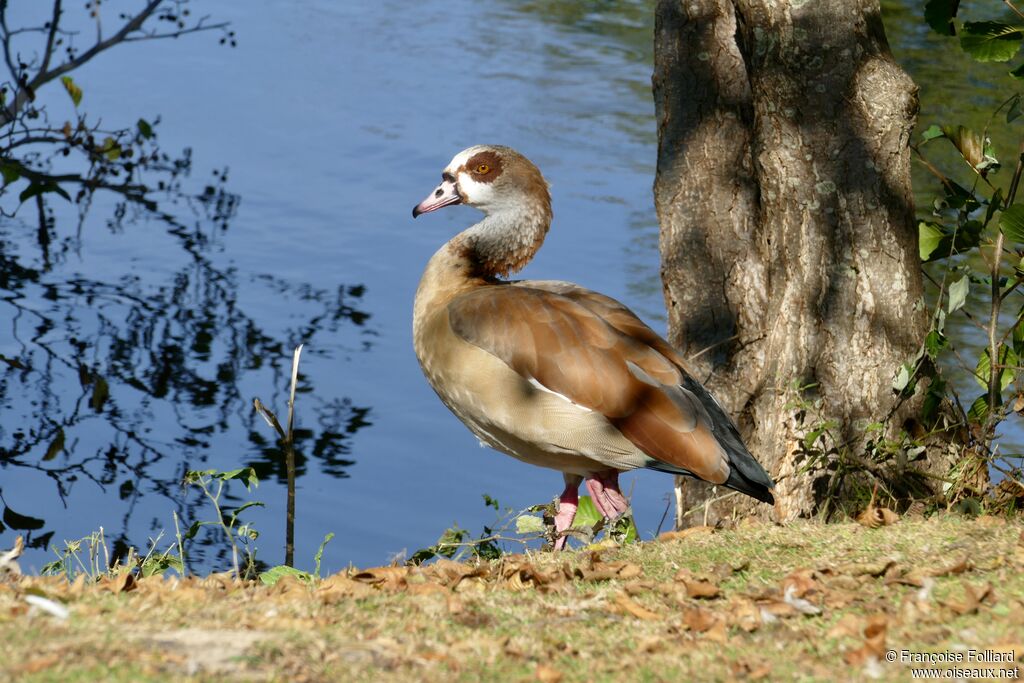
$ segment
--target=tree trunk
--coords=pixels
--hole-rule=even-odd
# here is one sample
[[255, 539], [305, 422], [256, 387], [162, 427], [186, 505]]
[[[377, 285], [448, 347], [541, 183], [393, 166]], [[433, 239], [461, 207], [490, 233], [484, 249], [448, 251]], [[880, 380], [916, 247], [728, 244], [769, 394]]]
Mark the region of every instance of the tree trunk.
[[[916, 86], [891, 57], [876, 0], [771, 1], [759, 0], [660, 0], [656, 15], [654, 88], [659, 140], [655, 198], [661, 229], [662, 275], [672, 341], [692, 359], [692, 368], [735, 418], [750, 449], [777, 481], [774, 517], [780, 521], [821, 513], [827, 502], [865, 498], [875, 478], [895, 497], [898, 487], [928, 492], [935, 486], [927, 477], [907, 477], [906, 448], [890, 447], [892, 462], [882, 461], [868, 439], [898, 441], [920, 410], [920, 396], [902, 400], [892, 388], [895, 371], [918, 352], [929, 323], [924, 301], [910, 178], [909, 143], [917, 112]], [[769, 509], [755, 501], [688, 480], [679, 483], [677, 525], [684, 526]], [[949, 463], [914, 463], [933, 470]]]

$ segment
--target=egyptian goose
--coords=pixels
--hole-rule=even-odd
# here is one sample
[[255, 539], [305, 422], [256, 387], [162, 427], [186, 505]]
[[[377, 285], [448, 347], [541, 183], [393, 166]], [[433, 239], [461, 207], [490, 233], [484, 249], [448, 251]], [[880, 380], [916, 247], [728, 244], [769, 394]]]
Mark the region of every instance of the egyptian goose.
[[640, 467], [689, 476], [731, 488], [771, 504], [773, 482], [743, 444], [734, 423], [707, 390], [687, 372], [681, 355], [620, 302], [573, 284], [556, 281], [509, 281], [502, 279], [524, 267], [541, 246], [553, 217], [547, 183], [535, 165], [513, 149], [502, 146], [475, 146], [458, 153], [443, 171], [441, 184], [413, 209], [413, 217], [462, 202], [484, 212], [484, 219], [451, 239], [429, 260], [416, 293], [413, 321], [414, 347], [424, 374], [445, 405], [486, 445], [528, 463], [561, 471], [565, 482], [555, 518], [556, 550], [563, 547], [578, 505], [578, 486], [584, 479], [598, 512], [613, 520], [629, 508], [618, 486], [618, 473]]

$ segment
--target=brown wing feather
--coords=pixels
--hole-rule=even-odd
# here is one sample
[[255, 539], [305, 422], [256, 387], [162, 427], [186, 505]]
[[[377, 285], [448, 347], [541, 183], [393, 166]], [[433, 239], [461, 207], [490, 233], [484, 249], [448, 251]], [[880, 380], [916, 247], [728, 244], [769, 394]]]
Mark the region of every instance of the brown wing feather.
[[652, 344], [672, 348], [618, 302], [594, 293], [588, 301], [576, 291], [561, 292], [521, 285], [489, 287], [458, 296], [448, 306], [451, 329], [461, 338], [497, 356], [524, 377], [531, 378], [577, 404], [602, 413], [624, 436], [651, 458], [689, 471], [702, 478], [720, 484], [729, 476], [728, 458], [715, 438], [706, 412], [696, 399], [680, 387], [685, 372]]
[[646, 344], [671, 361], [685, 372], [689, 372], [689, 366], [678, 351], [639, 318], [627, 307], [613, 298], [569, 282], [549, 280], [541, 281], [532, 280], [514, 283], [512, 285], [539, 289], [561, 295], [581, 305], [595, 313], [610, 325], [625, 334]]

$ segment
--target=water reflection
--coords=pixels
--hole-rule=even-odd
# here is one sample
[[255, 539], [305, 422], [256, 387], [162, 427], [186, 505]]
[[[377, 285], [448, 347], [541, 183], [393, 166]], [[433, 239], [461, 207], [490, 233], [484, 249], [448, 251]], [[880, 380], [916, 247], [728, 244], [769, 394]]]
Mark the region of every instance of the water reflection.
[[[262, 478], [286, 478], [277, 446], [251, 411], [254, 380], [269, 374], [274, 386], [285, 387], [287, 355], [297, 339], [315, 346], [320, 336], [335, 336], [345, 327], [368, 331], [369, 314], [363, 307], [364, 286], [343, 284], [329, 290], [264, 274], [244, 276], [216, 259], [222, 236], [230, 229], [241, 199], [227, 188], [227, 172], [218, 172], [198, 194], [186, 194], [183, 183], [165, 183], [158, 201], [119, 200], [102, 213], [89, 202], [80, 203], [80, 216], [44, 202], [39, 210], [41, 230], [12, 219], [0, 225], [0, 327], [10, 341], [0, 344], [0, 468], [4, 489], [33, 488], [33, 496], [5, 502], [0, 546], [9, 545], [16, 533], [25, 532], [29, 548], [46, 548], [56, 529], [49, 523], [55, 499], [38, 490], [41, 479], [50, 481], [60, 505], [82, 507], [82, 486], [102, 492], [104, 511], [94, 516], [97, 524], [121, 517], [121, 529], [113, 535], [115, 548], [146, 545], [134, 516], [141, 496], [163, 496], [183, 520], [197, 519], [198, 497], [181, 490], [184, 471], [222, 462], [213, 451], [224, 446], [222, 434]], [[318, 398], [314, 378], [301, 376], [301, 405], [307, 426], [297, 432], [299, 476], [315, 465], [331, 477], [344, 477], [350, 464], [350, 436], [370, 424], [371, 409], [349, 398]], [[144, 245], [158, 227], [167, 238], [160, 248], [174, 250], [161, 256], [177, 264], [165, 275], [130, 267], [105, 272], [69, 255], [82, 253], [82, 224], [96, 230], [97, 222]], [[283, 327], [241, 301], [242, 292], [255, 286], [289, 303], [294, 313]], [[150, 523], [151, 528], [168, 528], [170, 516]], [[357, 351], [371, 346], [372, 335], [364, 334]], [[191, 556], [202, 568], [202, 554]]]

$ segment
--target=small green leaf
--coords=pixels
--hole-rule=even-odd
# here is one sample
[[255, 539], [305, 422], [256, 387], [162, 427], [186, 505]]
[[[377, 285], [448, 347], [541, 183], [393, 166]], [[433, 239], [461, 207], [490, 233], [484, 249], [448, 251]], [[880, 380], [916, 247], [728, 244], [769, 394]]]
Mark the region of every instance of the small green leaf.
[[1016, 55], [1024, 38], [1021, 28], [999, 22], [986, 21], [984, 22], [965, 22], [962, 27], [960, 38], [961, 47], [976, 60], [982, 62], [987, 62], [991, 61], [1002, 62], [1008, 61]]
[[1014, 351], [1018, 356], [1018, 358], [1024, 356], [1024, 319], [1020, 318], [1019, 317], [1013, 329], [1012, 338], [1012, 342]]
[[496, 511], [500, 511], [500, 506], [497, 500], [493, 498], [487, 494], [482, 494], [484, 501], [486, 506], [491, 507]]
[[965, 303], [969, 292], [970, 279], [966, 275], [959, 280], [951, 284], [949, 288], [948, 299], [948, 313], [951, 314], [962, 307]]
[[65, 441], [65, 434], [62, 427], [58, 427], [56, 435], [51, 442], [43, 458], [43, 462], [52, 460], [64, 449]]
[[617, 519], [608, 533], [610, 537], [623, 544], [633, 543], [638, 539], [638, 532], [632, 515], [627, 515]]
[[167, 555], [157, 555], [147, 558], [143, 563], [141, 569], [141, 573], [144, 578], [152, 576], [156, 574], [160, 574], [169, 569], [173, 569], [181, 575], [184, 575], [183, 563], [179, 557]]
[[294, 576], [304, 581], [311, 581], [313, 577], [309, 573], [284, 565], [279, 565], [259, 574], [260, 581], [265, 585], [272, 586], [285, 576]]
[[902, 364], [897, 372], [892, 385], [893, 390], [897, 392], [902, 392], [907, 386], [910, 380], [913, 368], [904, 363]]
[[320, 572], [321, 562], [326, 545], [336, 536], [333, 532], [329, 532], [325, 536], [318, 549], [314, 557], [315, 565], [314, 575], [319, 578]]
[[572, 528], [578, 528], [591, 529], [603, 520], [603, 515], [597, 509], [590, 496], [583, 496], [579, 498], [577, 511], [573, 521]]
[[939, 409], [945, 397], [945, 381], [937, 375], [932, 377], [930, 382], [922, 404], [921, 413], [922, 419], [926, 425], [932, 426], [939, 417]]
[[241, 513], [247, 509], [254, 507], [265, 507], [264, 503], [260, 501], [248, 501], [240, 506], [232, 512], [229, 518], [229, 526], [233, 525]]
[[82, 89], [78, 86], [70, 76], [62, 76], [61, 81], [74, 104], [76, 108], [80, 103], [82, 99], [83, 93]]
[[1024, 205], [1018, 204], [1014, 204], [1004, 209], [1000, 215], [999, 220], [999, 226], [1004, 235], [1008, 238], [1018, 243], [1024, 243]]
[[933, 124], [922, 133], [922, 140], [926, 142], [936, 138], [942, 137], [945, 135], [941, 127]]
[[959, 0], [928, 0], [925, 6], [925, 18], [927, 23], [933, 30], [941, 35], [948, 36], [956, 35], [953, 20], [957, 13]]
[[225, 481], [236, 479], [244, 479], [247, 490], [254, 486], [258, 486], [258, 478], [254, 468], [247, 467], [223, 472], [208, 471], [203, 474], [209, 474], [220, 480]]
[[934, 254], [938, 254], [940, 246], [946, 236], [941, 227], [934, 223], [922, 221], [919, 224], [919, 253], [922, 261], [927, 261], [931, 259]]
[[533, 515], [525, 514], [516, 518], [516, 533], [521, 535], [543, 533], [544, 531], [544, 525], [543, 521], [540, 517]]
[[975, 399], [968, 412], [968, 417], [971, 422], [979, 424], [985, 421], [989, 413], [988, 397], [986, 393]]
[[926, 335], [925, 342], [925, 347], [926, 353], [931, 360], [936, 360], [941, 351], [947, 346], [948, 342], [947, 337], [937, 330], [933, 329]]
[[[999, 365], [1006, 366], [1001, 372], [1000, 378], [1000, 389], [1004, 390], [1013, 382], [1016, 372], [1015, 368], [1018, 364], [1018, 358], [1013, 349], [1002, 343], [998, 351]], [[987, 347], [978, 360], [975, 371], [975, 379], [983, 388], [987, 388], [991, 367], [989, 351]]]
[[137, 127], [140, 134], [143, 138], [149, 139], [153, 137], [153, 132], [152, 127], [150, 123], [144, 119], [140, 118], [137, 123]]

